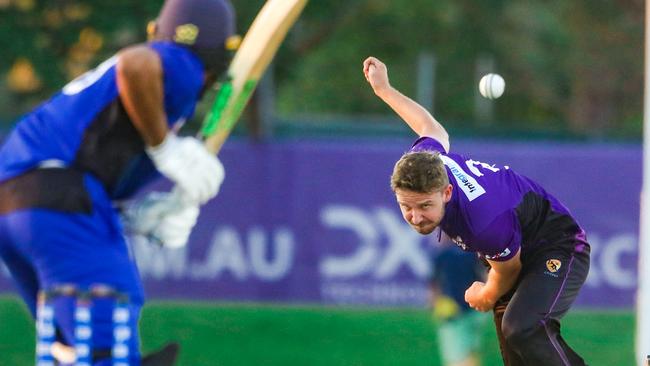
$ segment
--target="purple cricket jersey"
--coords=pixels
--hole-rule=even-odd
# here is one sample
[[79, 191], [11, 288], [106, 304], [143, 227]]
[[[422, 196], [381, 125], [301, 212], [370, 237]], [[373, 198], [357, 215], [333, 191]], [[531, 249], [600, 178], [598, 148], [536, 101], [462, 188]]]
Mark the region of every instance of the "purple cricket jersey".
[[[411, 152], [434, 151], [440, 153], [440, 157], [447, 169], [450, 183], [453, 187], [452, 197], [445, 207], [445, 214], [439, 226], [456, 244], [466, 251], [476, 252], [489, 260], [504, 261], [513, 257], [521, 247], [522, 262], [541, 248], [567, 241], [573, 250], [581, 251], [584, 240], [584, 233], [567, 208], [534, 181], [513, 171], [507, 166], [499, 167], [470, 159], [456, 153], [447, 153], [438, 141], [430, 137], [421, 137], [412, 145]], [[577, 237], [581, 238], [579, 246], [572, 239]]]

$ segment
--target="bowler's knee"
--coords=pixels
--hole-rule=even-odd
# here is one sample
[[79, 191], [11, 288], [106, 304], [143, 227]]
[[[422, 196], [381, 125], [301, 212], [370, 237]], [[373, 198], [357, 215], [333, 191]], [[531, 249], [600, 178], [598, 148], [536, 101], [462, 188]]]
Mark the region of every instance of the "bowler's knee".
[[535, 353], [536, 344], [534, 341], [536, 335], [542, 330], [540, 325], [523, 324], [519, 324], [512, 322], [508, 322], [504, 320], [502, 324], [502, 331], [505, 339], [508, 345], [519, 354], [526, 354]]

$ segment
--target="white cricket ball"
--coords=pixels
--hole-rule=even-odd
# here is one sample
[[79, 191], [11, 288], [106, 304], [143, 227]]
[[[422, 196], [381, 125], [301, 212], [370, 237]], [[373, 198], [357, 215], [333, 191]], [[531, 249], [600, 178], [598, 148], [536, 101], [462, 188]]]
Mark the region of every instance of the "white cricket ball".
[[494, 73], [489, 73], [482, 77], [479, 83], [479, 90], [482, 96], [489, 99], [496, 99], [500, 97], [503, 93], [505, 89], [505, 82], [503, 78], [499, 75]]

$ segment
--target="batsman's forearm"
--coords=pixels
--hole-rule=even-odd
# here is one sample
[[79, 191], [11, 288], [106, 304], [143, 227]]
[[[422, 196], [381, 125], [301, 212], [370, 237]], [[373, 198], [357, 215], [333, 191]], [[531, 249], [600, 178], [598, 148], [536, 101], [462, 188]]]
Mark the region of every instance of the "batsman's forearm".
[[131, 120], [147, 146], [156, 146], [162, 143], [168, 131], [166, 115], [164, 110], [163, 75], [161, 62], [155, 51], [142, 47], [141, 48], [129, 49], [120, 54], [116, 70], [116, 77], [120, 98]]
[[424, 108], [419, 104], [392, 87], [389, 87], [381, 91], [377, 92], [377, 95], [397, 113], [409, 126], [414, 132], [420, 136], [430, 136], [434, 137], [444, 144], [449, 138], [448, 134], [443, 126]]

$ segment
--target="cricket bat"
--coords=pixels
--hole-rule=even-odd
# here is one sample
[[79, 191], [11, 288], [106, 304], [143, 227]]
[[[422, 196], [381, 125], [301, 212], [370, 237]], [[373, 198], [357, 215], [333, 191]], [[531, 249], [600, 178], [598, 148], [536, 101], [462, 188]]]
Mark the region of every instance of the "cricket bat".
[[215, 153], [219, 151], [240, 116], [257, 85], [285, 37], [288, 31], [298, 18], [308, 0], [268, 0], [254, 20], [250, 28], [244, 37], [240, 46], [228, 68], [226, 78], [222, 83], [212, 106], [204, 120], [201, 132], [208, 150]]

